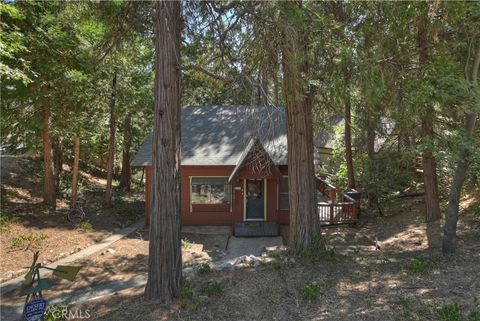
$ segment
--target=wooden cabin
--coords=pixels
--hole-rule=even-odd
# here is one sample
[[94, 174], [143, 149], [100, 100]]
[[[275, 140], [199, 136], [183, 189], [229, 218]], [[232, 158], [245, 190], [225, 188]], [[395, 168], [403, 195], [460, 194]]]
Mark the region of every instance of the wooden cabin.
[[[211, 106], [182, 107], [181, 118], [181, 208], [183, 225], [211, 225], [233, 226], [235, 235], [278, 235], [279, 226], [288, 224], [289, 219], [287, 150], [286, 131], [284, 111], [282, 107]], [[147, 225], [150, 219], [152, 200], [152, 134], [150, 134], [140, 147], [132, 162], [132, 166], [144, 167], [146, 172], [145, 197], [145, 216]], [[319, 191], [319, 203], [327, 204], [330, 212], [331, 204], [336, 202], [330, 195], [336, 195], [331, 186], [317, 179], [317, 184]], [[316, 134], [316, 150], [315, 161], [318, 165], [328, 157], [331, 147], [327, 145], [328, 139]], [[339, 217], [340, 211], [332, 209], [332, 218]]]

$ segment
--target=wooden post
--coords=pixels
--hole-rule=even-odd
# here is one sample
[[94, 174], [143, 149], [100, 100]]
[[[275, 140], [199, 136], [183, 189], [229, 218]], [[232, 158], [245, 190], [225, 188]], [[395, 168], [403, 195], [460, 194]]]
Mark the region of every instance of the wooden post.
[[329, 207], [330, 209], [330, 223], [333, 223], [334, 221], [334, 203], [331, 203]]

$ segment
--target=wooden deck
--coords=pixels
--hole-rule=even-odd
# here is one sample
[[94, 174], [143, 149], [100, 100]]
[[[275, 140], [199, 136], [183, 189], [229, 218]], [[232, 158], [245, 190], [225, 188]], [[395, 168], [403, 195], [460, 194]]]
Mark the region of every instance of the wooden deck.
[[317, 206], [321, 224], [325, 225], [346, 224], [356, 223], [358, 221], [360, 212], [360, 203], [349, 196], [342, 193], [338, 193], [337, 189], [332, 185], [317, 177], [316, 180], [317, 189], [320, 194]]

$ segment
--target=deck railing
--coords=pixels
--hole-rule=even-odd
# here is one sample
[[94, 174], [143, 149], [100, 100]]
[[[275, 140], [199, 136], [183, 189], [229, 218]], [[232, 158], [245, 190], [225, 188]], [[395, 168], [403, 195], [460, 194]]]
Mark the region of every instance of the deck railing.
[[339, 203], [317, 203], [318, 208], [320, 221], [321, 223], [336, 224], [349, 223], [353, 223], [357, 222], [359, 213], [358, 206], [356, 202], [343, 202]]
[[318, 177], [317, 176], [316, 180], [317, 190], [328, 197], [328, 202], [321, 202], [317, 203], [320, 221], [322, 224], [333, 224], [354, 223], [358, 221], [360, 209], [357, 201], [348, 195], [341, 193], [339, 194], [340, 200], [341, 201], [337, 202], [337, 191], [335, 187]]

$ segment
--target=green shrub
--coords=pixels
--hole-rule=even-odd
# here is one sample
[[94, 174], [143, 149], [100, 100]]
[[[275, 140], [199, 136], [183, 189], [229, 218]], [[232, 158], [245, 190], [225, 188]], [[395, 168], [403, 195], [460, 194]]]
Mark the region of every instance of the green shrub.
[[193, 244], [187, 239], [185, 238], [181, 240], [181, 244], [183, 249], [187, 250], [191, 249]]
[[417, 258], [413, 260], [409, 266], [409, 271], [413, 274], [426, 274], [428, 271], [428, 265], [425, 259], [423, 258]]
[[182, 298], [190, 300], [193, 298], [193, 288], [191, 284], [187, 283], [182, 287], [181, 292], [181, 294]]
[[22, 247], [26, 249], [28, 249], [32, 247], [41, 247], [42, 243], [49, 237], [44, 233], [40, 233], [36, 234], [32, 233], [28, 235], [22, 235], [15, 237], [14, 236], [11, 240], [11, 246], [15, 248]]
[[192, 298], [189, 302], [190, 309], [194, 310], [198, 310], [201, 307], [202, 303], [200, 299], [196, 297]]
[[181, 294], [183, 300], [181, 304], [183, 308], [188, 307], [193, 310], [197, 310], [201, 305], [202, 303], [200, 299], [194, 295], [193, 288], [191, 284], [187, 283], [182, 287]]
[[402, 304], [403, 308], [407, 311], [411, 311], [413, 306], [413, 302], [412, 298], [408, 297], [407, 297], [402, 300]]
[[16, 222], [17, 218], [13, 217], [12, 218], [4, 215], [0, 215], [0, 233], [8, 232], [9, 231], [12, 224]]
[[84, 221], [86, 222], [82, 222], [79, 226], [79, 230], [80, 229], [86, 232], [89, 231], [91, 231], [93, 228], [92, 223], [91, 225], [90, 221]]
[[200, 275], [209, 275], [213, 274], [214, 270], [212, 269], [208, 263], [201, 263], [197, 270], [197, 274]]
[[446, 305], [436, 310], [435, 313], [436, 316], [439, 321], [462, 321], [463, 319], [461, 306], [456, 303], [448, 305]]
[[223, 288], [222, 284], [216, 281], [212, 283], [210, 283], [208, 284], [203, 287], [203, 291], [209, 296], [213, 296], [221, 294], [223, 292]]
[[308, 284], [304, 287], [299, 290], [300, 293], [303, 299], [311, 301], [315, 301], [319, 299], [320, 297], [320, 286], [315, 283], [311, 282], [313, 283]]

